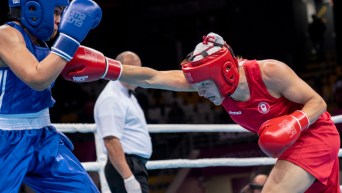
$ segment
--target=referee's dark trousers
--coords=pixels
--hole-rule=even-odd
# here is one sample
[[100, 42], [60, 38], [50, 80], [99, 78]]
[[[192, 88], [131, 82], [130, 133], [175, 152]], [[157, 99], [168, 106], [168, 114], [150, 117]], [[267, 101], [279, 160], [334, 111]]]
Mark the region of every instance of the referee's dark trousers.
[[[149, 193], [148, 178], [148, 171], [147, 173], [146, 165], [147, 159], [134, 155], [125, 154], [125, 155], [128, 165], [136, 179], [140, 184], [141, 185], [142, 193]], [[109, 187], [112, 193], [127, 193], [125, 188], [123, 179], [112, 164], [111, 163], [109, 157], [105, 166], [105, 176]]]

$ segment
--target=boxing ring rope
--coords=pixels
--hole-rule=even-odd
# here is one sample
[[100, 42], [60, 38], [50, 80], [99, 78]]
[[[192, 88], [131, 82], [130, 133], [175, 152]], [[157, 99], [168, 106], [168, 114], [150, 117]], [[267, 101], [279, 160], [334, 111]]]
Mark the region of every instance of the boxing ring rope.
[[[178, 168], [197, 168], [221, 166], [248, 166], [271, 165], [275, 164], [276, 160], [277, 159], [265, 157], [260, 157], [256, 158], [204, 158], [195, 160], [185, 159], [161, 160], [151, 160], [147, 162], [146, 166], [148, 170]], [[96, 162], [81, 162], [87, 171], [95, 171], [99, 173], [102, 193], [109, 193], [110, 191], [104, 175], [104, 169], [107, 159], [107, 155], [103, 153], [103, 151], [100, 139], [96, 132], [96, 128], [95, 124], [53, 124], [58, 130], [64, 133], [71, 133], [75, 132], [86, 133], [93, 132], [95, 136], [95, 142], [97, 158]], [[149, 124], [148, 127], [150, 133], [162, 133], [207, 132], [249, 132], [249, 131], [236, 124]], [[342, 115], [340, 115], [331, 117], [334, 123], [342, 123]], [[338, 157], [342, 157], [342, 149], [339, 149]]]

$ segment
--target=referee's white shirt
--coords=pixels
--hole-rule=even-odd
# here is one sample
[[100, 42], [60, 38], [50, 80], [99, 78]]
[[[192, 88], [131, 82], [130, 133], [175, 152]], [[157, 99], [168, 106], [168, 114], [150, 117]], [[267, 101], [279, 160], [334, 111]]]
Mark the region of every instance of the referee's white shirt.
[[[145, 117], [143, 111], [134, 95], [129, 96], [127, 88], [122, 85], [120, 81], [109, 81], [97, 99], [94, 110], [94, 117], [97, 129], [97, 132], [101, 139], [107, 136], [114, 136], [120, 139], [124, 153], [137, 155], [149, 159], [152, 153], [152, 146], [151, 139], [149, 134]], [[102, 140], [103, 150], [107, 153]]]

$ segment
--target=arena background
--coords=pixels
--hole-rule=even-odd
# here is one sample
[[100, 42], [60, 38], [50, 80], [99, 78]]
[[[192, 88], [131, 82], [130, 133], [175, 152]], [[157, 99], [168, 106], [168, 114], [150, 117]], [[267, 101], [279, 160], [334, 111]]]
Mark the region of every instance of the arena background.
[[[341, 19], [342, 2], [337, 0], [258, 0], [167, 0], [163, 1], [149, 0], [140, 1], [136, 0], [96, 0], [103, 10], [103, 18], [100, 24], [96, 29], [92, 30], [82, 44], [102, 51], [106, 56], [114, 58], [119, 53], [126, 50], [131, 50], [140, 55], [143, 65], [160, 70], [175, 69], [180, 69], [180, 63], [187, 54], [191, 52], [202, 36], [210, 32], [215, 32], [221, 35], [232, 47], [236, 55], [251, 59], [259, 59], [272, 58], [283, 61], [290, 66], [319, 93], [323, 96], [328, 103], [328, 110], [333, 114], [339, 109], [333, 90], [334, 84], [342, 74], [341, 66], [342, 60], [342, 34]], [[257, 136], [247, 133], [172, 133], [156, 134], [151, 134], [154, 146], [152, 159], [157, 160], [177, 158], [188, 158], [196, 154], [196, 158], [219, 157], [259, 157], [264, 156], [256, 144]], [[232, 123], [227, 114], [221, 109], [198, 97], [196, 93], [174, 93], [167, 91], [138, 89], [137, 95], [143, 107], [149, 124], [185, 123], [190, 124], [205, 124]], [[93, 123], [92, 113], [94, 102], [105, 84], [104, 80], [91, 83], [78, 84], [69, 82], [59, 78], [53, 90], [54, 97], [57, 101], [51, 112], [53, 123]], [[198, 169], [189, 169], [187, 177], [182, 185], [176, 192], [183, 193], [216, 193], [211, 184], [231, 183], [230, 187], [226, 190], [220, 190], [219, 193], [237, 193], [241, 186], [246, 184], [251, 174], [269, 168], [251, 167], [211, 167]], [[307, 29], [313, 13], [319, 13], [327, 24], [324, 46], [324, 60], [317, 60], [317, 56], [313, 52]], [[93, 134], [75, 133], [68, 135], [72, 140], [76, 148], [75, 153], [82, 162], [96, 160]], [[167, 191], [181, 169], [168, 169], [166, 170], [151, 170], [150, 175], [151, 193], [161, 193]], [[8, 10], [7, 1], [2, 0], [0, 6], [0, 19], [1, 23], [5, 22]], [[96, 173], [91, 173], [94, 181], [98, 183], [98, 177]], [[30, 191], [23, 187], [23, 192]]]

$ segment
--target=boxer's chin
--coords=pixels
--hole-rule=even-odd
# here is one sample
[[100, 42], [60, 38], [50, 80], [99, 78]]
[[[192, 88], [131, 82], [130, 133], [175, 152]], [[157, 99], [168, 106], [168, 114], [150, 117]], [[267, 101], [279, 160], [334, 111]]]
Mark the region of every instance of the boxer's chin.
[[53, 32], [50, 38], [50, 40], [54, 38], [55, 37], [56, 37], [58, 31], [57, 30], [53, 30]]

